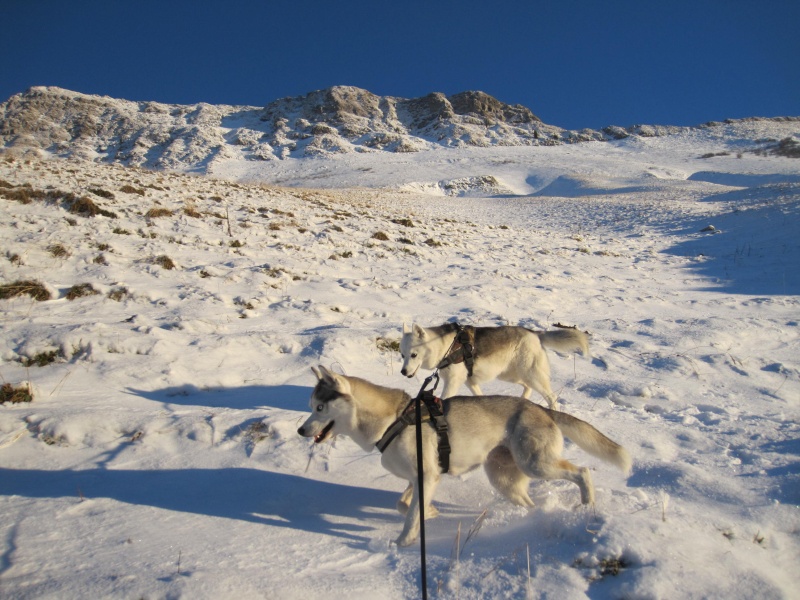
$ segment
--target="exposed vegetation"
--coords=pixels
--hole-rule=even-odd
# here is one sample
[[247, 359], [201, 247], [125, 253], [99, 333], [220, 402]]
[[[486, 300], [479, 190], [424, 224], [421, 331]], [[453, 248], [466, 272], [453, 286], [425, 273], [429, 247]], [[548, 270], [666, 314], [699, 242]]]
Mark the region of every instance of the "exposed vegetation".
[[61, 349], [53, 349], [55, 350], [42, 351], [30, 357], [23, 357], [20, 361], [27, 367], [34, 366], [43, 367], [51, 364], [64, 357], [64, 355]]
[[153, 263], [160, 266], [166, 270], [171, 270], [176, 268], [176, 265], [173, 260], [169, 257], [165, 255], [161, 255], [153, 259]]
[[115, 197], [113, 193], [102, 189], [96, 188], [89, 188], [88, 191], [98, 196], [108, 199], [114, 199]]
[[70, 256], [70, 253], [63, 244], [51, 244], [47, 249], [50, 254], [55, 258], [66, 258]]
[[143, 196], [145, 196], [145, 189], [137, 188], [128, 184], [121, 186], [120, 190], [121, 192]]
[[65, 296], [67, 300], [74, 300], [82, 297], [94, 295], [98, 295], [99, 293], [92, 285], [88, 283], [78, 284], [74, 285], [70, 288]]
[[126, 298], [131, 297], [131, 293], [129, 291], [127, 287], [115, 287], [108, 293], [107, 297], [114, 301], [120, 302]]
[[788, 137], [783, 139], [769, 149], [770, 154], [791, 158], [800, 158], [800, 141], [790, 137]]
[[33, 401], [33, 395], [29, 386], [23, 387], [15, 387], [8, 383], [4, 383], [0, 388], [0, 405], [7, 403], [13, 404], [20, 403], [29, 403]]
[[169, 209], [160, 207], [155, 207], [150, 209], [145, 213], [145, 217], [149, 218], [153, 218], [166, 217], [173, 216], [173, 212]]
[[22, 280], [11, 283], [0, 285], [0, 299], [8, 299], [23, 295], [27, 295], [38, 301], [45, 301], [50, 300], [52, 296], [50, 292], [46, 289], [44, 285], [39, 282], [31, 280]]
[[378, 337], [376, 340], [376, 345], [379, 351], [384, 352], [391, 352], [400, 353], [400, 341], [396, 339], [390, 339], [382, 337]]
[[67, 207], [68, 212], [87, 217], [93, 217], [99, 215], [111, 218], [117, 218], [116, 213], [104, 209], [95, 204], [93, 200], [87, 196], [84, 196], [71, 201]]

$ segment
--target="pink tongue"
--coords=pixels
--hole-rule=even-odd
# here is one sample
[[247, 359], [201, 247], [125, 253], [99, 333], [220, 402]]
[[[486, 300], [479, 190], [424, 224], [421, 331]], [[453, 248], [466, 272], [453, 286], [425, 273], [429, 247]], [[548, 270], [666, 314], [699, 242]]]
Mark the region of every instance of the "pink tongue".
[[314, 439], [315, 443], [319, 443], [325, 438], [332, 428], [334, 423], [332, 422], [326, 426], [321, 432], [314, 437]]

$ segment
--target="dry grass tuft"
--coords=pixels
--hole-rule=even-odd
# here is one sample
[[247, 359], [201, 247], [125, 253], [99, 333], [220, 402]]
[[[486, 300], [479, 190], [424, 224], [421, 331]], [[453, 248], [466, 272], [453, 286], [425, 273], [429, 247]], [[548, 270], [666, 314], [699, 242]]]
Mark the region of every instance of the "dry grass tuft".
[[23, 295], [28, 295], [35, 300], [40, 301], [46, 301], [51, 299], [51, 293], [46, 289], [44, 285], [39, 282], [31, 280], [21, 280], [8, 284], [0, 285], [0, 299], [9, 299]]
[[94, 295], [101, 293], [94, 289], [92, 285], [88, 283], [83, 284], [77, 284], [72, 286], [68, 291], [66, 295], [66, 300], [74, 300], [82, 297]]
[[14, 387], [8, 383], [4, 383], [0, 388], [0, 405], [7, 403], [15, 404], [18, 403], [28, 403], [33, 401], [33, 395], [29, 387]]
[[156, 264], [160, 266], [166, 270], [171, 270], [176, 268], [176, 265], [173, 260], [169, 257], [165, 255], [157, 256], [153, 261], [155, 265]]
[[169, 209], [155, 207], [150, 209], [145, 213], [145, 217], [149, 218], [153, 218], [166, 217], [173, 216], [173, 212]]
[[68, 203], [67, 209], [69, 213], [81, 215], [87, 217], [93, 217], [99, 215], [111, 218], [117, 218], [117, 214], [99, 207], [92, 199], [87, 196], [84, 196], [79, 198], [75, 199]]
[[136, 194], [142, 196], [146, 195], [143, 189], [132, 186], [128, 184], [121, 186], [120, 191], [125, 193]]

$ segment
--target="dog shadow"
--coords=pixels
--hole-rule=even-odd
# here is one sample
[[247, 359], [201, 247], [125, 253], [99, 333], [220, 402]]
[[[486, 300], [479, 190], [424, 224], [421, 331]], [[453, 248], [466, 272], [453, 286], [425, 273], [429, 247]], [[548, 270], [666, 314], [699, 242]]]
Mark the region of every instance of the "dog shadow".
[[131, 388], [127, 388], [126, 392], [158, 403], [185, 406], [200, 406], [210, 408], [226, 408], [244, 410], [267, 408], [306, 411], [313, 387], [289, 385], [271, 386], [255, 385], [238, 387], [200, 388], [193, 385], [183, 385], [148, 391]]
[[105, 498], [132, 505], [146, 506], [172, 511], [231, 519], [340, 537], [355, 543], [369, 542], [368, 533], [375, 529], [367, 523], [376, 519], [397, 520], [390, 510], [384, 515], [377, 509], [393, 507], [398, 497], [396, 492], [325, 482], [293, 475], [246, 468], [190, 469], [166, 470], [64, 470], [60, 471], [0, 469], [0, 495], [33, 498], [75, 498], [90, 499]]

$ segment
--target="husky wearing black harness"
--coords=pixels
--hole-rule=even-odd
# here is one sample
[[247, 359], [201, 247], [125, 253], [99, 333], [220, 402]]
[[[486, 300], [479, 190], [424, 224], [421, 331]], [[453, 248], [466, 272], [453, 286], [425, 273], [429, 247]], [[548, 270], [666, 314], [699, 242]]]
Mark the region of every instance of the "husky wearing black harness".
[[[522, 398], [530, 399], [534, 389], [546, 399], [551, 410], [556, 408], [557, 397], [550, 387], [550, 367], [545, 348], [563, 352], [581, 351], [584, 356], [589, 356], [588, 336], [578, 329], [566, 328], [549, 331], [536, 331], [514, 326], [490, 327], [463, 327], [473, 339], [470, 350], [472, 357], [462, 361], [463, 349], [458, 341], [459, 327], [451, 323], [427, 329], [416, 324], [410, 326], [404, 323], [400, 349], [403, 360], [401, 372], [404, 376], [413, 377], [420, 368], [430, 370], [439, 367], [444, 386], [441, 397], [448, 398], [457, 393], [462, 384], [466, 383], [472, 393], [477, 396], [482, 395], [480, 384], [496, 379], [523, 385]], [[452, 353], [457, 357], [446, 359], [446, 367], [440, 362]]]
[[[580, 488], [581, 502], [586, 505], [594, 504], [595, 494], [589, 470], [574, 465], [561, 457], [565, 435], [587, 452], [618, 467], [627, 474], [631, 469], [631, 458], [627, 451], [587, 423], [565, 413], [547, 409], [517, 396], [463, 397], [445, 399], [441, 404], [447, 422], [450, 448], [449, 473], [457, 476], [483, 464], [490, 483], [508, 500], [520, 506], [534, 507], [527, 490], [531, 478], [562, 479], [575, 483]], [[321, 366], [312, 369], [318, 380], [310, 399], [311, 414], [298, 430], [299, 434], [320, 443], [340, 434], [348, 436], [366, 451], [372, 451], [400, 417], [412, 399], [404, 391], [380, 386], [359, 378], [336, 374]], [[396, 541], [399, 546], [409, 545], [417, 538], [420, 526], [417, 481], [416, 437], [414, 427], [408, 427], [395, 436], [382, 451], [381, 464], [393, 474], [410, 482], [398, 501], [397, 509], [406, 516], [403, 531]], [[431, 504], [442, 470], [439, 462], [437, 430], [422, 423], [424, 508], [426, 517], [436, 516], [437, 512]]]

